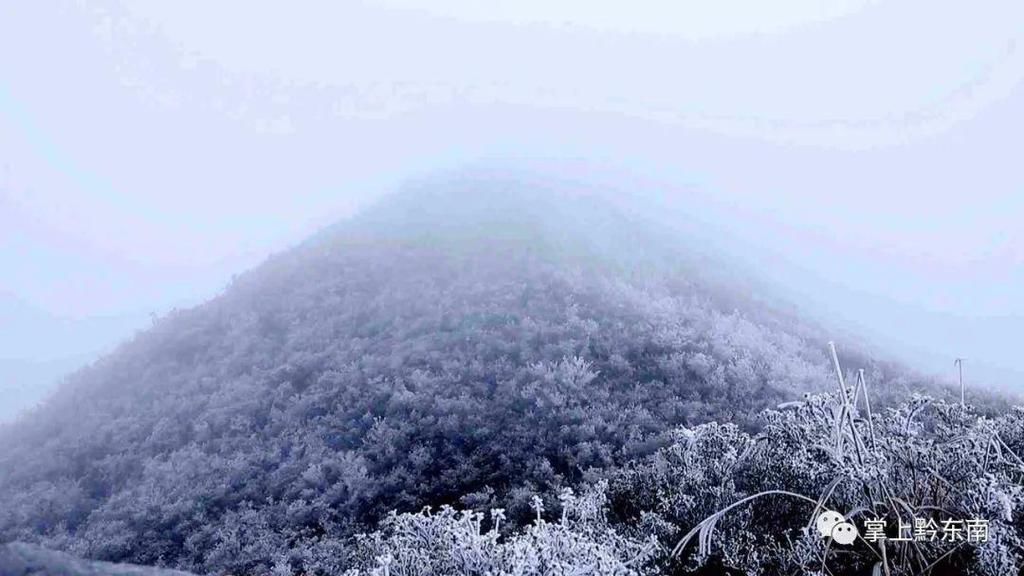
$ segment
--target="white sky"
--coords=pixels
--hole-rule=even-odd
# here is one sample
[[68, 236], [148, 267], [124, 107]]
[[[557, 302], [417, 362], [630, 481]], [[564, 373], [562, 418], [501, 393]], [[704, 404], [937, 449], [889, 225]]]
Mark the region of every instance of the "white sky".
[[[119, 336], [70, 338], [58, 347], [32, 317], [73, 321], [106, 317], [135, 319], [207, 298], [238, 272], [357, 208], [407, 175], [485, 157], [567, 155], [603, 157], [689, 182], [751, 244], [774, 250], [818, 281], [841, 284], [852, 314], [871, 324], [871, 311], [898, 305], [920, 321], [980, 327], [975, 353], [985, 360], [1024, 370], [1004, 341], [1020, 334], [1024, 311], [1024, 180], [1017, 157], [1024, 138], [1024, 4], [1014, 1], [876, 1], [556, 2], [384, 1], [372, 2], [172, 2], [145, 0], [136, 2], [9, 2], [0, 7], [0, 270], [0, 358], [35, 359], [91, 353]], [[945, 358], [948, 347], [970, 346], [885, 326], [893, 341], [920, 340], [927, 353]]]

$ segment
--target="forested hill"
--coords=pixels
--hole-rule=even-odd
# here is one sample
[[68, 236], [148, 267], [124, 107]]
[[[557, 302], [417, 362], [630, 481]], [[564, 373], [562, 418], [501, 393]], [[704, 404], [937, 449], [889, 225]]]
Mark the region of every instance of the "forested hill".
[[[193, 571], [265, 572], [285, 550], [327, 560], [338, 556], [345, 537], [378, 521], [387, 511], [456, 502], [468, 507], [503, 505], [513, 522], [529, 515], [529, 496], [587, 479], [668, 442], [672, 426], [716, 419], [754, 427], [758, 410], [809, 391], [834, 387], [822, 332], [722, 285], [725, 278], [700, 250], [597, 196], [556, 192], [529, 181], [463, 179], [451, 183], [426, 181], [240, 276], [224, 294], [201, 306], [172, 313], [107, 357], [71, 376], [49, 404], [0, 433], [0, 541], [30, 541], [97, 559], [172, 566]], [[848, 368], [866, 367], [877, 388], [901, 395], [914, 384], [903, 372], [844, 350]]]

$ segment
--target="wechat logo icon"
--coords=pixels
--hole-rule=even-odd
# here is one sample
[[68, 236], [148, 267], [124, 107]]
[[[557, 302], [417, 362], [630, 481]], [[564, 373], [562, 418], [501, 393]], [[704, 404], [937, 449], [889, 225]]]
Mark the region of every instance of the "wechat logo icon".
[[829, 537], [836, 543], [842, 545], [851, 545], [855, 541], [859, 534], [855, 525], [846, 521], [843, 515], [835, 511], [827, 510], [819, 515], [816, 520], [816, 527], [819, 533], [822, 538]]

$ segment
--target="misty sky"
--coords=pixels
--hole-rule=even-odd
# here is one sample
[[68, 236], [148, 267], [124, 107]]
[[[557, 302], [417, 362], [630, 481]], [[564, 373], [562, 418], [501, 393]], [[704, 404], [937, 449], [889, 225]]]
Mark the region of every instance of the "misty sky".
[[213, 296], [237, 273], [358, 209], [411, 176], [488, 159], [588, 159], [661, 182], [655, 196], [722, 228], [724, 244], [825, 321], [833, 321], [924, 369], [952, 374], [952, 357], [966, 355], [971, 376], [1010, 387], [1024, 383], [1024, 175], [1019, 158], [1024, 145], [1024, 4], [1016, 1], [812, 0], [617, 3], [517, 1], [215, 2], [43, 2], [4, 2], [0, 16], [0, 420], [38, 397], [43, 385], [94, 357], [173, 307], [191, 305]]

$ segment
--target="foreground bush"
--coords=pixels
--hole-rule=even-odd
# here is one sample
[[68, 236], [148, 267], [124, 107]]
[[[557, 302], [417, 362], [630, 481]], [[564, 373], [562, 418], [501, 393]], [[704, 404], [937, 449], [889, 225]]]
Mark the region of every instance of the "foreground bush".
[[[1023, 498], [1024, 463], [1019, 457], [1024, 419], [1020, 410], [993, 419], [977, 416], [970, 409], [920, 396], [869, 420], [848, 404], [845, 411], [837, 395], [817, 395], [766, 413], [764, 431], [752, 437], [731, 426], [711, 424], [680, 432], [677, 443], [617, 473], [611, 487], [612, 515], [638, 533], [655, 533], [668, 545], [676, 544], [676, 556], [662, 557], [663, 567], [682, 571], [717, 562], [751, 575], [789, 574], [878, 574], [903, 575], [929, 573], [1000, 575], [1017, 574], [1024, 551], [1020, 514]], [[870, 542], [862, 537], [850, 546], [839, 546], [815, 532], [812, 520], [824, 509], [836, 510], [857, 525], [863, 537], [866, 520], [883, 520], [887, 539]], [[941, 529], [934, 540], [893, 541], [901, 521], [909, 527], [904, 536], [911, 536], [914, 519], [942, 526], [943, 520], [982, 520], [989, 531], [985, 542], [943, 541]]]
[[[400, 576], [458, 575], [496, 575], [587, 574], [617, 576], [641, 575], [659, 546], [650, 538], [645, 541], [621, 536], [605, 520], [605, 484], [599, 484], [579, 497], [566, 488], [560, 497], [561, 517], [553, 522], [545, 521], [543, 505], [538, 497], [534, 501], [536, 519], [524, 530], [506, 538], [500, 536], [500, 528], [505, 512], [494, 508], [486, 518], [483, 513], [469, 511], [457, 512], [449, 506], [435, 513], [426, 510], [418, 514], [391, 514], [379, 532], [358, 537], [356, 566], [345, 575]], [[485, 519], [491, 525], [484, 530]]]
[[[1024, 548], [1024, 463], [1019, 456], [1024, 447], [1024, 410], [1017, 409], [993, 418], [976, 414], [971, 408], [919, 396], [869, 417], [838, 394], [821, 394], [765, 412], [763, 430], [754, 436], [731, 424], [712, 423], [675, 430], [671, 444], [614, 471], [576, 493], [567, 488], [546, 503], [540, 496], [521, 492], [515, 500], [526, 504], [531, 521], [519, 526], [512, 521], [513, 513], [491, 507], [486, 499], [462, 498], [466, 511], [449, 507], [386, 516], [375, 531], [346, 538], [314, 533], [292, 546], [254, 509], [241, 510], [204, 553], [220, 566], [239, 565], [240, 558], [273, 558], [271, 566], [252, 563], [239, 570], [216, 569], [213, 573], [344, 576], [483, 576], [713, 574], [759, 576], [799, 574], [839, 576], [861, 574], [895, 576], [961, 574], [1000, 576], [1019, 574]], [[985, 539], [945, 539], [952, 532], [940, 527], [933, 539], [895, 541], [900, 523], [911, 529], [916, 518], [925, 526], [943, 526], [943, 522], [976, 519], [985, 522]], [[847, 545], [820, 536], [813, 522], [826, 509], [838, 512], [862, 530], [860, 538]], [[885, 523], [881, 538], [865, 538], [868, 520]]]
[[[753, 576], [781, 574], [886, 574], [892, 576], [919, 574], [964, 574], [1002, 576], [1018, 573], [1024, 548], [1020, 513], [1024, 499], [1024, 464], [1018, 456], [1024, 441], [1024, 411], [1016, 410], [996, 418], [978, 416], [969, 408], [920, 396], [869, 419], [837, 395], [824, 394], [766, 412], [763, 432], [752, 436], [733, 425], [712, 423], [676, 431], [674, 443], [651, 456], [622, 468], [577, 498], [564, 491], [559, 521], [547, 522], [538, 499], [534, 523], [522, 531], [501, 535], [502, 512], [457, 512], [447, 507], [436, 513], [390, 515], [381, 531], [358, 538], [357, 567], [349, 574], [418, 575], [738, 573]], [[987, 522], [987, 541], [893, 541], [900, 522], [912, 526], [914, 518], [930, 521], [977, 519]], [[837, 510], [860, 528], [863, 537], [846, 547], [818, 535], [812, 522], [823, 509]], [[887, 540], [866, 541], [864, 520], [885, 520]]]

